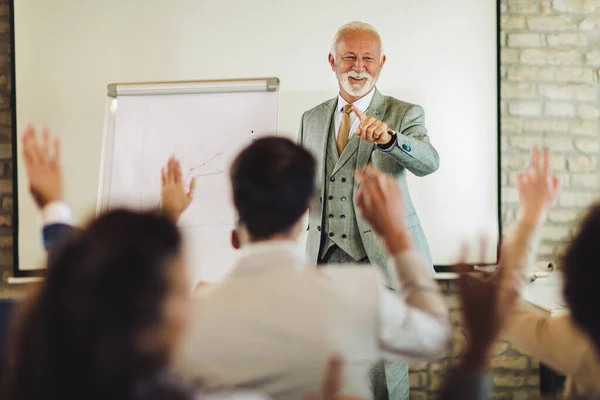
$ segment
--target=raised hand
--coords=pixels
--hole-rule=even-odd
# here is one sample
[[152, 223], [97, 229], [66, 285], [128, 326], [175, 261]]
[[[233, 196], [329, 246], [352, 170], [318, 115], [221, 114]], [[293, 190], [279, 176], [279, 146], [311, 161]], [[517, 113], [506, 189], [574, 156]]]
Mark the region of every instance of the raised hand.
[[166, 166], [162, 168], [161, 173], [162, 182], [161, 199], [162, 207], [164, 212], [172, 221], [177, 222], [182, 214], [187, 208], [193, 199], [195, 187], [195, 181], [193, 177], [190, 183], [189, 188], [186, 192], [185, 183], [183, 178], [179, 161], [172, 155], [168, 161]]
[[544, 149], [541, 152], [536, 146], [532, 151], [529, 167], [517, 175], [517, 185], [519, 197], [520, 209], [520, 218], [526, 221], [537, 224], [543, 222], [548, 212], [558, 197], [560, 190], [560, 180], [553, 172], [550, 165], [550, 159], [551, 153], [549, 149]]
[[401, 188], [391, 176], [380, 171], [371, 165], [368, 165], [364, 173], [357, 170], [356, 177], [361, 184], [357, 192], [355, 201], [361, 215], [369, 224], [376, 233], [381, 236], [389, 251], [393, 253], [411, 246], [411, 242], [405, 220], [404, 205]]
[[[514, 310], [518, 297], [518, 293], [511, 285], [507, 285], [507, 281], [503, 276], [502, 270], [490, 278], [486, 279], [476, 277], [463, 272], [471, 269], [462, 261], [453, 269], [460, 274], [458, 280], [459, 296], [464, 324], [468, 339], [463, 361], [471, 368], [477, 370], [485, 369], [490, 358], [493, 345], [504, 327], [509, 316]], [[481, 258], [485, 257], [485, 241], [481, 241]], [[466, 258], [467, 250], [465, 246], [461, 256], [461, 261]]]
[[392, 135], [389, 131], [389, 128], [387, 124], [373, 117], [368, 116], [355, 106], [352, 106], [353, 110], [360, 122], [355, 132], [360, 139], [382, 145], [389, 143], [392, 139]]
[[29, 189], [38, 208], [42, 209], [51, 202], [63, 200], [64, 196], [63, 191], [63, 178], [60, 163], [60, 142], [56, 139], [51, 139], [48, 130], [44, 129], [42, 132], [41, 144], [38, 142], [36, 130], [32, 125], [28, 125], [22, 137], [22, 144], [25, 167], [29, 182]]

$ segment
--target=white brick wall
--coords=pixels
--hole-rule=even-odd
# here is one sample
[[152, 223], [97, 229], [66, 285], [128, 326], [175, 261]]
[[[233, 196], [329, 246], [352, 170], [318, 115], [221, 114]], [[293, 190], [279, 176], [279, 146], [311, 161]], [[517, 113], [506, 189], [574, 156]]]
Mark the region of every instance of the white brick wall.
[[558, 34], [552, 34], [548, 35], [547, 40], [547, 44], [551, 47], [584, 47], [584, 48], [588, 46], [588, 40], [587, 36], [583, 34], [569, 33], [560, 33]]
[[600, 1], [596, 0], [554, 0], [553, 5], [553, 10], [556, 12], [570, 14], [592, 14], [596, 12], [600, 11]]
[[[501, 64], [505, 73], [501, 80], [501, 172], [502, 222], [505, 228], [515, 220], [517, 206], [516, 173], [527, 164], [530, 149], [534, 146], [546, 146], [553, 150], [553, 164], [562, 182], [563, 192], [556, 207], [552, 210], [542, 234], [542, 241], [538, 255], [545, 260], [556, 260], [568, 241], [584, 210], [599, 197], [600, 189], [600, 0], [502, 0], [501, 30], [507, 39], [501, 50]], [[528, 398], [528, 385], [536, 385], [535, 378], [519, 371], [534, 367], [533, 360], [528, 364], [527, 359], [513, 350], [509, 350], [493, 360], [495, 390], [493, 399], [511, 399]]]
[[[501, 147], [501, 178], [502, 222], [505, 228], [515, 220], [517, 206], [516, 173], [527, 165], [532, 146], [547, 146], [553, 150], [552, 163], [562, 182], [563, 191], [557, 205], [550, 213], [547, 224], [542, 233], [542, 241], [538, 254], [539, 259], [555, 261], [569, 239], [584, 210], [597, 198], [600, 191], [600, 89], [599, 85], [600, 63], [600, 0], [501, 0]], [[505, 342], [499, 344], [492, 362], [495, 388], [492, 399], [518, 399], [537, 398], [539, 394], [538, 361], [521, 354]], [[431, 399], [439, 389], [449, 358], [439, 362], [411, 367], [411, 399]], [[452, 311], [452, 317], [456, 330], [457, 344], [453, 350], [454, 358], [459, 355], [465, 339], [461, 334], [460, 321], [452, 286], [442, 284]]]
[[559, 202], [561, 208], [553, 212], [543, 245], [546, 252], [552, 248], [551, 256], [557, 256], [557, 244], [565, 244], [578, 216], [600, 191], [599, 159], [600, 155], [600, 0], [502, 0], [501, 31], [507, 37], [506, 46], [502, 48], [502, 65], [506, 72], [501, 85], [502, 108], [501, 131], [509, 140], [502, 140], [503, 208], [509, 210], [517, 208], [514, 175], [527, 161], [528, 151], [535, 145], [543, 145], [551, 148], [566, 191]]
[[564, 65], [573, 66], [582, 64], [582, 53], [578, 50], [566, 49], [568, 50], [546, 49], [526, 49], [521, 52], [520, 58], [521, 64], [546, 65]]

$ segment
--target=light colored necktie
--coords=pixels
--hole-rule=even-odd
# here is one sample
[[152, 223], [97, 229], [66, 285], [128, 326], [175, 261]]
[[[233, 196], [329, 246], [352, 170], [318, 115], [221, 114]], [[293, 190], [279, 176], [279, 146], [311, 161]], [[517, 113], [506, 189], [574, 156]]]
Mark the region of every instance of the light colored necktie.
[[343, 116], [338, 133], [336, 141], [339, 156], [340, 156], [348, 143], [350, 127], [350, 114], [352, 111], [352, 104], [348, 104], [343, 107], [344, 116]]

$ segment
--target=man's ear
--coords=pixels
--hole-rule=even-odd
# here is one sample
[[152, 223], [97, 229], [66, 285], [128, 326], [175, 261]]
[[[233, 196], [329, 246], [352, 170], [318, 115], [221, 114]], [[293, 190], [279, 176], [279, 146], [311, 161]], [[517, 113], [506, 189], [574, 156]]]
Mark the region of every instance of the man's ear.
[[234, 228], [231, 232], [231, 244], [233, 248], [237, 250], [240, 249], [241, 245], [238, 233], [237, 232]]
[[330, 53], [329, 52], [328, 59], [328, 60], [333, 72], [334, 71], [335, 73], [335, 60], [334, 56]]

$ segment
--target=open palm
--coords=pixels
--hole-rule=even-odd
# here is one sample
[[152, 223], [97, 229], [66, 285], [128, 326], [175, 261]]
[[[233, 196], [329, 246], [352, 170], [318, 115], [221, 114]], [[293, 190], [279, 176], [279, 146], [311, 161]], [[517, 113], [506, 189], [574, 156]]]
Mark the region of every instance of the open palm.
[[170, 219], [177, 222], [181, 215], [187, 208], [193, 199], [195, 187], [195, 181], [192, 177], [188, 190], [186, 190], [179, 161], [172, 155], [168, 161], [166, 166], [162, 168], [161, 173], [162, 182], [161, 201], [163, 210]]

